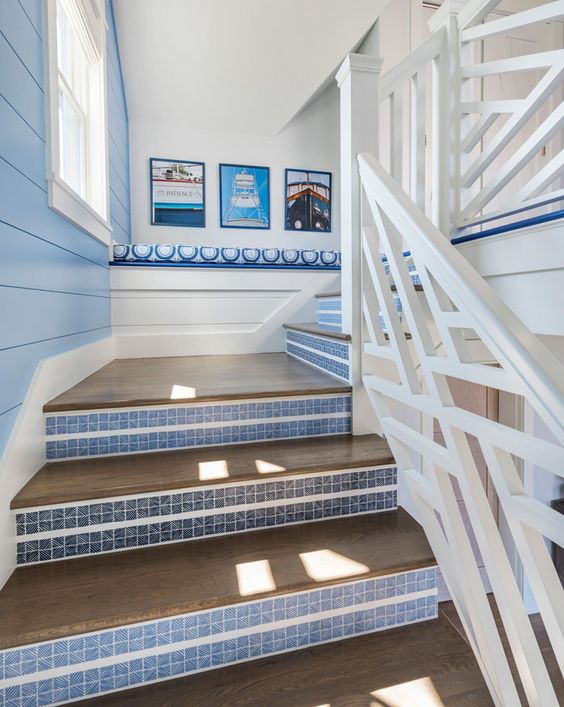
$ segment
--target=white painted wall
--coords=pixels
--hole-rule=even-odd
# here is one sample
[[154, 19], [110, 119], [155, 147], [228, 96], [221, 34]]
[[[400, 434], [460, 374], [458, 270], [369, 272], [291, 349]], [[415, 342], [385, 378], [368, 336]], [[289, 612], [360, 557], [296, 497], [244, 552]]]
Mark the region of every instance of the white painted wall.
[[338, 289], [339, 273], [334, 271], [316, 271], [253, 269], [160, 268], [112, 267], [111, 272], [112, 318], [117, 358], [226, 354], [284, 351], [285, 347], [284, 322], [316, 321], [316, 293]]
[[458, 246], [458, 250], [462, 253], [531, 331], [538, 335], [564, 336], [564, 318], [562, 314], [562, 293], [564, 289], [564, 243], [562, 237], [562, 222], [556, 222], [477, 240]]
[[[240, 133], [187, 129], [181, 113], [163, 114], [159, 122], [136, 115], [130, 117], [131, 194], [132, 202], [132, 241], [139, 243], [175, 243], [222, 246], [237, 246], [330, 249], [340, 249], [339, 223], [339, 116], [337, 87], [332, 83], [298, 115], [275, 137]], [[203, 161], [206, 165], [206, 228], [193, 228], [150, 225], [149, 157], [159, 157]], [[223, 229], [219, 228], [219, 195], [218, 166], [219, 162], [270, 166], [271, 230]], [[284, 230], [284, 171], [286, 167], [307, 168], [333, 172], [333, 208], [331, 233], [302, 233]], [[266, 94], [263, 100], [271, 100]]]

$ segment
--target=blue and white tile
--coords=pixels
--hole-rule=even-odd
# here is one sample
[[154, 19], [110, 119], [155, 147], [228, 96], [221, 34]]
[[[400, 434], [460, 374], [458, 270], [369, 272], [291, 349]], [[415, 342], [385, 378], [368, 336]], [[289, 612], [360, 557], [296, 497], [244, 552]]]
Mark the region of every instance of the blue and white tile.
[[304, 249], [256, 248], [200, 246], [173, 244], [141, 244], [123, 245], [114, 245], [112, 265], [152, 265], [220, 267], [297, 268], [307, 268], [339, 270], [341, 265], [341, 255], [339, 251]]
[[31, 564], [205, 537], [366, 513], [388, 511], [397, 508], [397, 467], [380, 467], [330, 472], [308, 476], [298, 476], [165, 492], [30, 509], [16, 514], [17, 550], [17, 564]]
[[345, 381], [350, 383], [350, 368], [349, 364], [350, 354], [350, 344], [339, 342], [329, 338], [301, 332], [288, 329], [286, 348], [287, 353], [325, 372], [333, 375]]
[[436, 618], [437, 614], [437, 567], [427, 568], [375, 578], [355, 580], [332, 586], [182, 615], [0, 651], [0, 702], [8, 707], [32, 704], [53, 705], [130, 687], [335, 640]]
[[300, 396], [259, 400], [229, 401], [207, 404], [190, 403], [171, 406], [146, 406], [142, 408], [110, 409], [46, 415], [46, 454], [48, 459], [58, 459], [125, 454], [170, 449], [186, 448], [348, 433], [351, 427], [350, 393], [336, 395]]

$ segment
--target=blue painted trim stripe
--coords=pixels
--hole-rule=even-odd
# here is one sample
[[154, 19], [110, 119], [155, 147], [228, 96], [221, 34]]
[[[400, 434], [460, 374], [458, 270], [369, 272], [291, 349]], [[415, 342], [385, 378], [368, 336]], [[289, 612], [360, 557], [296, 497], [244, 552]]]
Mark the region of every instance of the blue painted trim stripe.
[[521, 229], [545, 223], [564, 218], [564, 210], [561, 210], [545, 214], [493, 228], [483, 231], [453, 238], [450, 243], [457, 245], [472, 241]]
[[148, 261], [142, 262], [110, 261], [109, 265], [113, 267], [132, 266], [167, 267], [181, 267], [214, 268], [247, 269], [251, 270], [260, 269], [292, 270], [315, 271], [324, 270], [341, 271], [341, 266], [318, 265], [312, 266], [284, 264], [282, 265], [257, 264], [247, 263], [249, 264], [225, 263], [221, 264], [217, 263], [188, 263], [154, 262]]

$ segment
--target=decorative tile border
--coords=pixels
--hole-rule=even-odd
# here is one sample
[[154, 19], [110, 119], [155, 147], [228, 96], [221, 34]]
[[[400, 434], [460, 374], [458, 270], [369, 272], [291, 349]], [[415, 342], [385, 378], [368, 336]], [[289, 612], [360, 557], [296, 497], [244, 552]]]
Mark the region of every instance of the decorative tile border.
[[58, 459], [135, 453], [158, 450], [220, 445], [279, 439], [349, 433], [351, 428], [350, 393], [335, 395], [284, 398], [265, 400], [229, 401], [213, 404], [186, 404], [173, 407], [155, 406], [124, 410], [89, 411], [46, 416], [46, 454], [48, 459]]
[[223, 267], [247, 268], [252, 267], [307, 268], [339, 270], [341, 265], [341, 255], [339, 251], [267, 248], [248, 248], [230, 247], [222, 248], [210, 246], [134, 244], [130, 245], [114, 245], [112, 265], [145, 265]]
[[346, 361], [349, 361], [349, 355], [350, 345], [329, 339], [288, 329], [287, 332], [287, 340], [297, 344]]
[[437, 617], [437, 567], [428, 568], [375, 578], [350, 581], [337, 585], [188, 614], [0, 651], [0, 703], [6, 707], [29, 705], [52, 705], [282, 652], [298, 649], [307, 646]]
[[287, 340], [286, 349], [287, 353], [311, 365], [335, 376], [350, 383], [350, 370], [349, 366], [350, 344], [337, 342], [328, 338], [300, 332], [289, 329], [287, 333]]
[[17, 563], [21, 565], [186, 540], [235, 532], [240, 532], [356, 514], [397, 509], [397, 470], [394, 466], [381, 468], [339, 471], [312, 476], [299, 476], [197, 489], [103, 500], [36, 509], [16, 514], [17, 550]]
[[322, 298], [318, 300], [318, 324], [340, 328], [342, 323], [341, 304], [341, 297], [334, 298]]
[[88, 532], [88, 528], [84, 528], [78, 533], [19, 542], [17, 549], [17, 565], [37, 563], [149, 546], [153, 545], [191, 540], [206, 537], [254, 530], [365, 513], [397, 509], [397, 490], [375, 493], [363, 493], [344, 497], [235, 511], [228, 513], [216, 513], [204, 516], [153, 522], [149, 524], [131, 525]]
[[153, 406], [131, 409], [112, 409], [103, 411], [51, 414], [46, 415], [45, 426], [47, 436], [92, 432], [174, 427], [207, 423], [215, 423], [264, 420], [315, 416], [350, 412], [350, 396], [345, 394], [310, 397], [296, 397], [272, 399], [258, 399], [243, 401], [224, 401], [216, 403], [191, 403], [169, 406]]
[[324, 371], [342, 379], [348, 381], [349, 379], [349, 366], [317, 353], [304, 348], [300, 347], [288, 342], [287, 345], [287, 353]]
[[238, 506], [262, 504], [270, 502], [320, 496], [326, 497], [351, 491], [393, 486], [397, 485], [397, 467], [384, 467], [326, 472], [322, 474], [279, 477], [246, 482], [209, 486], [183, 490], [97, 500], [46, 507], [16, 513], [16, 532], [18, 536], [83, 528], [89, 526], [139, 520], [149, 521], [160, 517], [198, 512], [210, 512]]

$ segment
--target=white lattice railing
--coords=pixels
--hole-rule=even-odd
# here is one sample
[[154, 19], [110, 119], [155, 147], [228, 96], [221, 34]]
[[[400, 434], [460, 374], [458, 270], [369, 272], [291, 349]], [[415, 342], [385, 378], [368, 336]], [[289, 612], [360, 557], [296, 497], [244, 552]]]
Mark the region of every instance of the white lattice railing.
[[[459, 227], [465, 228], [544, 206], [557, 205], [564, 200], [564, 184], [559, 180], [564, 171], [564, 152], [561, 133], [564, 126], [564, 105], [562, 101], [562, 86], [564, 74], [564, 51], [562, 27], [558, 21], [564, 19], [564, 1], [560, 0], [507, 16], [482, 22], [484, 9], [459, 21], [462, 62], [460, 68], [461, 90], [461, 163], [460, 180], [461, 198]], [[501, 37], [511, 35], [527, 29], [530, 43], [538, 48], [537, 52], [485, 61], [475, 59]], [[523, 78], [521, 85], [515, 84], [518, 95], [507, 98], [503, 95], [504, 83], [509, 75]], [[484, 91], [493, 78], [498, 95], [493, 99], [484, 99]], [[557, 28], [551, 39], [550, 22]]]
[[[549, 541], [564, 547], [564, 517], [528, 493], [531, 485], [523, 480], [523, 467], [533, 475], [547, 471], [564, 480], [564, 369], [541, 343], [504, 304], [447, 238], [463, 229], [531, 209], [554, 208], [564, 197], [563, 107], [560, 99], [564, 70], [563, 0], [520, 13], [490, 19], [499, 0], [446, 0], [431, 22], [432, 36], [400, 64], [380, 77], [381, 60], [374, 56], [349, 55], [338, 74], [341, 97], [341, 209], [343, 330], [352, 335], [353, 432], [384, 431], [432, 546], [496, 705], [520, 705], [518, 682], [529, 705], [556, 706], [558, 701], [521, 595], [527, 579], [560, 668], [564, 669], [564, 593], [548, 550]], [[478, 384], [520, 401], [546, 423], [545, 439], [461, 408], [449, 383]], [[560, 46], [521, 56], [485, 61], [487, 43], [507, 33], [541, 27], [560, 39]], [[487, 95], [484, 88], [490, 78], [536, 71], [534, 85], [523, 96]], [[483, 583], [483, 568], [493, 592], [519, 679], [513, 675]], [[503, 537], [483, 481], [484, 463], [499, 500]], [[415, 266], [423, 289], [415, 287], [408, 268]], [[482, 569], [472, 548], [476, 541], [483, 563]]]
[[[562, 88], [564, 76], [564, 29], [564, 0], [558, 0], [529, 10], [492, 19], [491, 12], [499, 2], [469, 2], [457, 14], [448, 0], [432, 24], [433, 32], [427, 41], [381, 78], [379, 83], [381, 138], [379, 160], [393, 177], [444, 233], [453, 236], [459, 231], [526, 212], [535, 215], [564, 206], [564, 109]], [[541, 51], [506, 57], [498, 39], [525, 30], [532, 34], [530, 44]], [[493, 54], [502, 58], [483, 60]]]
[[[520, 473], [520, 459], [564, 478], [564, 370], [537, 338], [533, 336], [371, 155], [359, 156], [364, 204], [362, 243], [364, 321], [368, 339], [363, 353], [363, 380], [434, 551], [496, 705], [521, 704], [479, 570], [452, 480], [458, 484], [529, 705], [556, 706], [558, 701], [524, 605], [507, 550], [491, 508], [468, 437], [476, 438], [486, 461], [499, 501], [561, 670], [564, 666], [564, 593], [544, 539], [564, 546], [564, 517], [527, 494]], [[483, 385], [522, 397], [550, 429], [555, 441], [549, 442], [457, 407], [449, 388], [448, 377]], [[491, 353], [490, 365], [475, 364], [463, 330], [472, 329]], [[419, 417], [435, 420], [445, 441], [443, 445], [422, 434]], [[424, 291], [415, 290], [402, 249], [407, 242]], [[403, 320], [397, 313], [392, 289], [381, 256], [385, 255], [402, 304]], [[406, 324], [411, 338], [405, 336]]]

